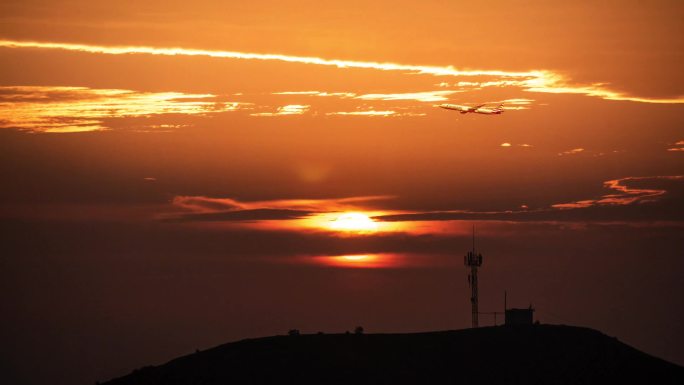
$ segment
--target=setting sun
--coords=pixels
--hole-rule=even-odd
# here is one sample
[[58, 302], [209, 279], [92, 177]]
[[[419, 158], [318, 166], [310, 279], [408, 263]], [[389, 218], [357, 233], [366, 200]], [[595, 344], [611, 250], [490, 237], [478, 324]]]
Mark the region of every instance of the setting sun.
[[378, 224], [366, 215], [361, 213], [353, 212], [345, 213], [339, 216], [330, 223], [330, 228], [334, 230], [345, 231], [357, 231], [361, 232], [377, 230]]

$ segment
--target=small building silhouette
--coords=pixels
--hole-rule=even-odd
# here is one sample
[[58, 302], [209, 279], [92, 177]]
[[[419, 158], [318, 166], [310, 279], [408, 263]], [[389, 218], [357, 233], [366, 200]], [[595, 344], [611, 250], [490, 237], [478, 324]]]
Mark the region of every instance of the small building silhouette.
[[529, 308], [516, 309], [518, 308], [505, 309], [505, 326], [518, 325], [533, 325], [533, 314], [534, 310], [531, 305]]

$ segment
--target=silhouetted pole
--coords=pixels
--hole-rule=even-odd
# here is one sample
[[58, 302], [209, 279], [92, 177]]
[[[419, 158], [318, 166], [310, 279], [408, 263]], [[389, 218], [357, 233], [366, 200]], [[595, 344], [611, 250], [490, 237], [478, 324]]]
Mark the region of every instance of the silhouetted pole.
[[483, 259], [481, 254], [477, 254], [475, 248], [475, 228], [473, 225], [473, 247], [471, 252], [468, 252], [464, 259], [464, 264], [470, 267], [471, 271], [468, 277], [469, 283], [471, 290], [472, 321], [472, 327], [477, 329], [478, 325], [478, 280], [477, 275], [478, 267], [482, 265], [482, 261]]

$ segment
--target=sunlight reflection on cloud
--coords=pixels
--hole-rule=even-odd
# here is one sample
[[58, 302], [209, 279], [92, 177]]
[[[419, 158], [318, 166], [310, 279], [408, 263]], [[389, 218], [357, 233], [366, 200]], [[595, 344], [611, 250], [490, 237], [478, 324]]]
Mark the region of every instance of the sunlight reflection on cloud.
[[[628, 95], [608, 89], [605, 83], [574, 84], [571, 79], [549, 70], [514, 71], [492, 70], [460, 70], [452, 66], [439, 66], [404, 64], [385, 62], [344, 60], [290, 55], [226, 51], [140, 46], [105, 46], [67, 43], [0, 40], [0, 47], [17, 49], [22, 48], [55, 49], [90, 53], [115, 55], [136, 54], [171, 56], [198, 56], [229, 59], [279, 61], [284, 62], [328, 66], [339, 68], [372, 69], [386, 71], [400, 71], [411, 74], [459, 77], [489, 77], [494, 79], [483, 81], [463, 81], [455, 84], [460, 87], [478, 88], [489, 87], [518, 87], [527, 92], [577, 94], [596, 97], [608, 100], [666, 104], [684, 104], [684, 97], [670, 98], [651, 98]], [[445, 92], [460, 92], [457, 90]]]
[[656, 188], [632, 187], [628, 184], [636, 182], [650, 182], [660, 180], [684, 180], [684, 176], [675, 176], [634, 177], [604, 181], [604, 187], [614, 191], [615, 193], [603, 195], [600, 199], [583, 200], [572, 202], [552, 205], [552, 207], [562, 209], [568, 209], [585, 208], [593, 206], [610, 205], [628, 205], [639, 202], [640, 203], [653, 201], [659, 197], [667, 193], [668, 190]]
[[297, 115], [301, 115], [308, 111], [310, 107], [309, 105], [287, 105], [276, 108], [278, 109], [274, 112], [269, 112], [253, 113], [249, 115], [254, 116], [258, 116], [267, 117], [276, 116]]
[[[108, 129], [103, 122], [104, 119], [113, 118], [136, 117], [166, 114], [198, 115], [219, 112], [234, 111], [243, 107], [247, 103], [229, 102], [218, 102], [213, 94], [189, 94], [177, 92], [142, 92], [118, 89], [95, 89], [83, 87], [55, 87], [23, 86], [21, 87], [0, 87], [0, 128], [14, 128], [34, 132], [61, 133], [95, 131]], [[169, 129], [173, 125], [166, 125], [163, 129]]]

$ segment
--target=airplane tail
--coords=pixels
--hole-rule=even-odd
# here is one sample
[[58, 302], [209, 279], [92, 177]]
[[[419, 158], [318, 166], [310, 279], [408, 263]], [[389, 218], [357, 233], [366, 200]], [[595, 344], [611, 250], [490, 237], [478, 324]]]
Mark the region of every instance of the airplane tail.
[[504, 110], [503, 106], [504, 104], [505, 103], [501, 103], [496, 109], [498, 111], [503, 112]]

